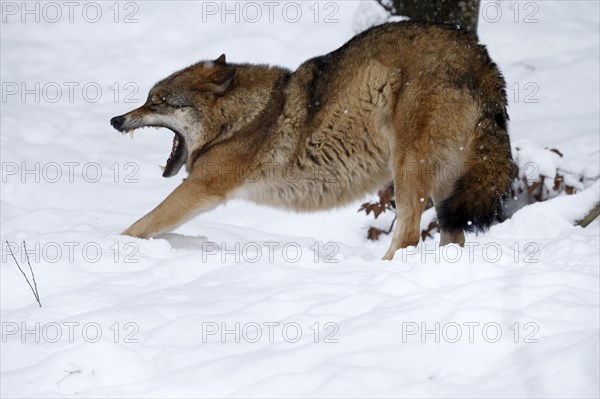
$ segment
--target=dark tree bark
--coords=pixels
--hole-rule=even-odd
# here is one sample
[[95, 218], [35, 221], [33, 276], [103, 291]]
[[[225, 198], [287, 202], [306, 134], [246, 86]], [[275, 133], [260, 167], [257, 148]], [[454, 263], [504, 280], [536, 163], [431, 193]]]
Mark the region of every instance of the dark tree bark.
[[437, 23], [448, 23], [458, 25], [465, 30], [476, 33], [479, 13], [479, 0], [377, 0], [383, 7], [393, 15], [406, 16], [412, 20], [424, 22]]

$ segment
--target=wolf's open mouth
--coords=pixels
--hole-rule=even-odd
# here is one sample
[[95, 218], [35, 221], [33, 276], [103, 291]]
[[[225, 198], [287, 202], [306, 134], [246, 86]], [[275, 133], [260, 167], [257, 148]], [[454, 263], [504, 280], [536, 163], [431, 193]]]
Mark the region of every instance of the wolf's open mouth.
[[[187, 161], [187, 155], [185, 139], [180, 133], [166, 126], [158, 125], [148, 125], [140, 127], [152, 127], [157, 129], [161, 128], [165, 128], [174, 133], [174, 137], [170, 154], [165, 166], [160, 168], [163, 169], [162, 177], [171, 177], [177, 174], [181, 168]], [[138, 128], [122, 132], [124, 134], [129, 134], [133, 140], [133, 133]]]

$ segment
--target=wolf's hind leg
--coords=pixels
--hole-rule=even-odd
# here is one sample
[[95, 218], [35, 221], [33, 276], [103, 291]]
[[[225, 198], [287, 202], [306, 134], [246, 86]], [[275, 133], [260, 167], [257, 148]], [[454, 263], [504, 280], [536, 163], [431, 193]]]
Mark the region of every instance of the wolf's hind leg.
[[408, 159], [402, 154], [395, 153], [394, 155], [394, 180], [397, 221], [390, 246], [383, 258], [385, 260], [391, 260], [398, 249], [407, 247], [417, 245], [420, 239], [420, 223], [421, 215], [425, 209], [429, 197], [431, 185], [431, 176], [424, 169], [419, 162], [405, 161]]
[[[456, 178], [452, 176], [453, 170], [450, 170], [450, 176], [439, 176], [436, 180], [432, 194], [432, 199], [437, 213], [440, 213], [442, 202], [452, 195]], [[464, 246], [465, 240], [464, 232], [461, 230], [452, 232], [441, 229], [440, 232], [440, 245], [443, 246], [452, 243]], [[448, 174], [448, 171], [443, 171], [447, 174]]]
[[162, 202], [153, 210], [137, 221], [121, 234], [141, 238], [149, 238], [170, 231], [199, 213], [211, 209], [224, 201], [225, 196], [214, 194], [211, 195], [204, 184], [192, 178], [188, 178], [181, 184]]

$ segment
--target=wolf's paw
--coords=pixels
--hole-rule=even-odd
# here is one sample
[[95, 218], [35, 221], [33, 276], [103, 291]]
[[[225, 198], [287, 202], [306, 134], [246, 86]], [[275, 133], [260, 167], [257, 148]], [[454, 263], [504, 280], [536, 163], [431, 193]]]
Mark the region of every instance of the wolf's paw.
[[395, 252], [395, 251], [390, 252], [389, 249], [386, 253], [382, 258], [382, 260], [393, 260]]
[[129, 236], [134, 237], [146, 239], [152, 237], [152, 235], [150, 231], [143, 226], [136, 222], [131, 226], [127, 229], [125, 231], [121, 232], [121, 235]]

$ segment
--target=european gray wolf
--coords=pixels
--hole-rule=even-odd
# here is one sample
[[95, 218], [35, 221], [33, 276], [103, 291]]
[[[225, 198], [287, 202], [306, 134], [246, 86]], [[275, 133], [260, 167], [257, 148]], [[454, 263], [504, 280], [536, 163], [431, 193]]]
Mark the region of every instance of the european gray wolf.
[[505, 83], [501, 74], [475, 35], [449, 26], [401, 22], [380, 25], [359, 34], [335, 51], [306, 61], [294, 71], [274, 66], [226, 63], [225, 54], [213, 61], [203, 61], [176, 72], [158, 83], [152, 88], [144, 105], [128, 113], [111, 119], [111, 125], [121, 133], [148, 126], [168, 128], [174, 133], [173, 147], [163, 173], [164, 177], [175, 176], [185, 164], [189, 176], [156, 208], [129, 227], [123, 234], [143, 238], [159, 235], [231, 198], [243, 198], [262, 204], [300, 211], [312, 211], [340, 206], [363, 197], [390, 182], [394, 182], [397, 222], [391, 243], [383, 259], [392, 259], [397, 249], [418, 243], [420, 236], [420, 218], [430, 196], [434, 204], [441, 229], [441, 244], [453, 243], [464, 244], [464, 231], [482, 231], [493, 222], [512, 183], [514, 171], [508, 134]]

